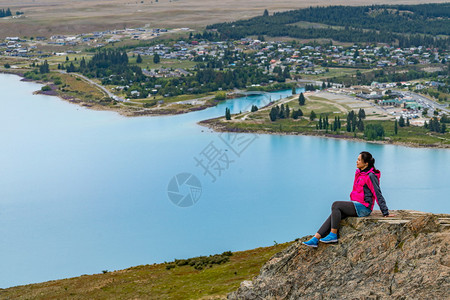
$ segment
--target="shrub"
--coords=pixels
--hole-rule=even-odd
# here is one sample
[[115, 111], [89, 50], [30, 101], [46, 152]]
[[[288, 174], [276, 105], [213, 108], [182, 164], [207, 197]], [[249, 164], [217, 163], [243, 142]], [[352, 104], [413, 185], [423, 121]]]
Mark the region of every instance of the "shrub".
[[156, 105], [157, 101], [155, 100], [153, 100], [147, 103], [144, 103], [143, 106], [144, 108], [148, 108], [153, 106]]
[[171, 265], [166, 266], [166, 269], [170, 269], [176, 266], [184, 266], [188, 265], [193, 267], [197, 270], [201, 270], [207, 267], [211, 267], [215, 264], [223, 264], [229, 261], [231, 256], [234, 254], [230, 251], [226, 251], [221, 254], [212, 255], [208, 256], [202, 256], [186, 259], [175, 259], [174, 263], [170, 264]]
[[383, 126], [379, 124], [368, 124], [365, 129], [364, 131], [364, 135], [366, 139], [371, 140], [380, 140], [384, 138], [385, 134]]
[[218, 92], [215, 96], [215, 100], [225, 100], [226, 98], [226, 92], [225, 92], [221, 91], [223, 92]]
[[42, 87], [41, 90], [42, 91], [50, 91], [51, 89], [51, 87], [47, 85], [46, 85]]

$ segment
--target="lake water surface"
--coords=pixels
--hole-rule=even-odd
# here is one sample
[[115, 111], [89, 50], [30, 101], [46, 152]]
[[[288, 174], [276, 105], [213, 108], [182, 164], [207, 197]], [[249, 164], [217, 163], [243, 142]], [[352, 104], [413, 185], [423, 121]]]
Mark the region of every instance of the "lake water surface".
[[[249, 110], [252, 104], [260, 106], [269, 103], [269, 96], [260, 95], [226, 101], [213, 108], [176, 116], [125, 118], [113, 112], [91, 111], [50, 96], [32, 95], [41, 85], [20, 81], [20, 77], [0, 74], [0, 288], [125, 268], [136, 265], [157, 263], [182, 258], [255, 248], [293, 240], [298, 237], [314, 233], [329, 213], [332, 201], [349, 199], [358, 153], [364, 150], [372, 152], [377, 161], [376, 166], [382, 171], [381, 186], [389, 209], [411, 209], [437, 213], [449, 213], [450, 182], [449, 177], [450, 151], [440, 149], [420, 149], [311, 137], [243, 134], [233, 135], [216, 133], [195, 123], [202, 120], [223, 115], [227, 106], [232, 113]], [[193, 174], [199, 181], [202, 188], [194, 190], [197, 202], [189, 207], [176, 206], [169, 198], [168, 190], [171, 179], [179, 173]], [[217, 158], [207, 174], [196, 160], [206, 162], [213, 156]], [[290, 95], [290, 90], [270, 94], [271, 100]], [[189, 191], [184, 185], [178, 193], [185, 194]]]

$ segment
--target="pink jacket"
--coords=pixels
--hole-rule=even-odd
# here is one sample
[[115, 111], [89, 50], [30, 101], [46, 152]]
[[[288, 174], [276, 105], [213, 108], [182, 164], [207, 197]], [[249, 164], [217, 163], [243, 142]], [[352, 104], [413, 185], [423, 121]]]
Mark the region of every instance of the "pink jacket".
[[[374, 173], [378, 179], [378, 183], [380, 179], [380, 172], [376, 173], [374, 171], [372, 167], [369, 171], [363, 172], [359, 169], [356, 170], [352, 193], [350, 193], [350, 199], [360, 203], [372, 210], [373, 210], [374, 205], [376, 199], [378, 205], [380, 206], [372, 181], [369, 176], [370, 173]], [[371, 203], [366, 202], [365, 199], [364, 186], [366, 185], [372, 194], [372, 199]]]

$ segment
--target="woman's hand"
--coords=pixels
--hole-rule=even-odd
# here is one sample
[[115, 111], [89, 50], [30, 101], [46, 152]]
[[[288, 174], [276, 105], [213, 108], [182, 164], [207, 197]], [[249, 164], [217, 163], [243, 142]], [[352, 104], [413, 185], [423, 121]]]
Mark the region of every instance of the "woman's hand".
[[397, 215], [391, 214], [387, 215], [383, 216], [385, 217], [394, 217]]

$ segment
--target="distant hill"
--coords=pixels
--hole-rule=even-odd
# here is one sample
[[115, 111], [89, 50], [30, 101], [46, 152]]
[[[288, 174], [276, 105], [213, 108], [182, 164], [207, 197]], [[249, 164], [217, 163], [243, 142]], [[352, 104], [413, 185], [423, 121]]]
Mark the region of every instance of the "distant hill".
[[[137, 0], [133, 1], [113, 0], [22, 0], [16, 1], [0, 0], [0, 8], [9, 8], [13, 11], [20, 11], [25, 13], [25, 17], [20, 19], [0, 20], [0, 38], [7, 36], [48, 36], [59, 34], [85, 33], [100, 30], [142, 26], [146, 24], [156, 27], [186, 27], [202, 29], [207, 25], [219, 22], [228, 22], [250, 18], [262, 15], [266, 8], [270, 13], [286, 11], [304, 8], [314, 5], [320, 6], [337, 5], [348, 5], [352, 6], [393, 3], [387, 0], [336, 0], [331, 2], [326, 0], [319, 0], [314, 2], [293, 0], [224, 0], [220, 1], [214, 0], [157, 0]], [[416, 4], [423, 3], [423, 0], [396, 0], [395, 4]], [[449, 0], [433, 0], [434, 3], [445, 3]]]
[[[260, 36], [265, 35], [273, 37], [286, 37], [308, 39], [327, 38], [342, 42], [360, 42], [397, 44], [401, 47], [406, 47], [424, 45], [432, 47], [447, 48], [450, 31], [450, 3], [442, 4], [402, 5], [341, 6], [313, 7], [302, 9], [263, 15], [246, 20], [209, 25], [206, 29], [215, 29], [220, 32], [223, 38], [238, 39], [249, 36]], [[303, 22], [307, 22], [311, 25], [304, 26]], [[315, 24], [324, 25], [319, 27]]]

